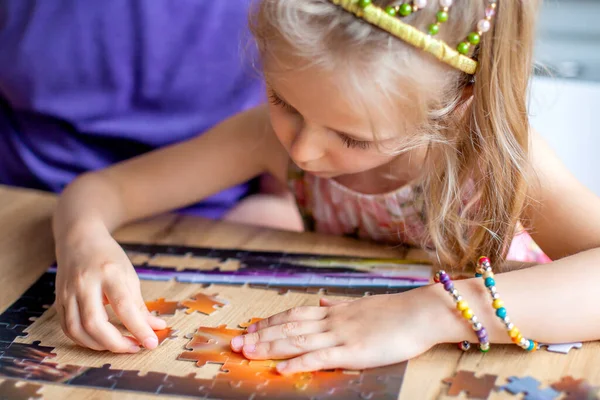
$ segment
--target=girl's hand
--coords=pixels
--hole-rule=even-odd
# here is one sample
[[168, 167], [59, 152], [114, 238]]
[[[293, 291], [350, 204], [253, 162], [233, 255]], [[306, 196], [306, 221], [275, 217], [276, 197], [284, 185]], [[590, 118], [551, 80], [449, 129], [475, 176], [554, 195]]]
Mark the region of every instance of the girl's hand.
[[[166, 327], [166, 322], [150, 314], [146, 307], [141, 294], [139, 279], [129, 259], [104, 226], [90, 226], [75, 232], [69, 232], [69, 238], [57, 237], [57, 252], [58, 266], [56, 282], [56, 309], [60, 318], [62, 329], [68, 337], [81, 346], [97, 350], [108, 350], [118, 353], [134, 353], [140, 350], [140, 342], [145, 348], [152, 349], [158, 346], [158, 339], [153, 329], [159, 330]], [[125, 327], [131, 332], [138, 342], [122, 335], [116, 327], [110, 323], [105, 307], [109, 303]]]
[[277, 314], [250, 326], [247, 334], [234, 338], [231, 343], [232, 351], [241, 352], [249, 359], [292, 359], [277, 364], [278, 372], [285, 374], [334, 368], [361, 369], [387, 365], [403, 361], [419, 355], [441, 341], [440, 332], [432, 326], [435, 317], [428, 311], [426, 297], [420, 296], [415, 290], [401, 294], [372, 296], [349, 302], [334, 303], [322, 298], [319, 307], [299, 307]]

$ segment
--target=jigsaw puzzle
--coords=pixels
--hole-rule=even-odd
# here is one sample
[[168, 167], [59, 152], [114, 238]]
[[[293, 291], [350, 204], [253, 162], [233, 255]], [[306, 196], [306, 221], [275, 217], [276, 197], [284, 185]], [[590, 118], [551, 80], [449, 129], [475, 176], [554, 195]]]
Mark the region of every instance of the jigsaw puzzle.
[[[229, 344], [233, 337], [245, 333], [244, 329], [231, 329], [222, 325], [217, 327], [201, 327], [190, 337], [190, 341], [186, 346], [187, 350], [178, 357], [179, 360], [194, 361], [199, 368], [209, 364], [221, 364], [221, 368], [212, 386], [204, 385], [203, 390], [209, 397], [220, 398], [228, 395], [237, 398], [274, 398], [297, 399], [325, 398], [332, 399], [361, 399], [374, 397], [380, 399], [396, 399], [406, 365], [402, 364], [385, 368], [359, 372], [336, 370], [297, 374], [292, 376], [281, 376], [275, 369], [277, 362], [272, 360], [250, 361], [240, 354], [232, 351]], [[254, 318], [250, 321], [239, 326], [246, 326], [261, 319]], [[400, 379], [385, 381], [385, 377], [399, 377]]]
[[[230, 351], [227, 339], [244, 331], [225, 327], [202, 327], [192, 336], [181, 359], [194, 361], [197, 365], [220, 364], [219, 372], [212, 378], [199, 378], [193, 373], [181, 377], [152, 371], [142, 375], [137, 370], [113, 369], [109, 363], [98, 367], [54, 363], [49, 361], [56, 356], [53, 346], [42, 346], [38, 340], [30, 344], [15, 342], [19, 338], [27, 336], [26, 330], [54, 301], [54, 284], [56, 267], [52, 267], [14, 303], [0, 315], [0, 377], [113, 390], [126, 390], [145, 393], [196, 397], [227, 398], [348, 399], [396, 399], [402, 386], [407, 363], [357, 372], [349, 371], [322, 371], [285, 377], [276, 373], [274, 361], [250, 361]], [[348, 257], [336, 257], [302, 254], [291, 254], [166, 246], [125, 245], [126, 250], [148, 253], [137, 260], [151, 260], [154, 255], [161, 254], [179, 256], [189, 255], [206, 257], [215, 261], [215, 269], [210, 271], [141, 265], [137, 267], [141, 278], [160, 280], [176, 279], [181, 282], [208, 285], [214, 283], [238, 285], [253, 283], [269, 288], [288, 288], [296, 290], [317, 292], [321, 289], [338, 293], [362, 295], [369, 293], [399, 292], [428, 283], [430, 268], [424, 265], [409, 265], [401, 260], [371, 260]], [[171, 302], [162, 298], [149, 302], [148, 309], [159, 315], [171, 315], [180, 310], [210, 314], [225, 305], [224, 301], [201, 293], [181, 302]], [[175, 330], [168, 328], [157, 332], [160, 342], [175, 338]], [[237, 259], [241, 265], [236, 270], [229, 265], [221, 271], [217, 266]], [[253, 318], [239, 326], [245, 328], [261, 319]], [[372, 270], [366, 267], [372, 264], [377, 266]]]
[[[296, 291], [315, 293], [322, 291], [327, 294], [335, 294], [353, 296], [362, 296], [368, 293], [374, 294], [397, 293], [428, 284], [431, 277], [431, 268], [427, 262], [384, 258], [380, 259], [321, 255], [301, 253], [264, 252], [233, 249], [222, 249], [195, 247], [154, 245], [123, 243], [122, 247], [131, 255], [133, 260], [147, 260], [135, 266], [140, 279], [159, 280], [168, 280], [175, 279], [180, 282], [204, 284], [245, 285], [260, 288], [277, 290], [281, 293]], [[178, 269], [173, 267], [152, 266], [152, 259], [157, 256], [199, 257], [214, 261], [214, 268], [210, 270], [189, 268]], [[238, 261], [241, 266], [237, 269], [219, 267], [232, 261]]]
[[443, 382], [450, 385], [447, 394], [450, 396], [457, 396], [462, 392], [466, 393], [469, 399], [487, 399], [494, 388], [497, 377], [496, 375], [483, 375], [480, 377], [476, 377], [474, 371], [464, 371], [462, 370], [457, 372], [455, 376], [443, 380]]

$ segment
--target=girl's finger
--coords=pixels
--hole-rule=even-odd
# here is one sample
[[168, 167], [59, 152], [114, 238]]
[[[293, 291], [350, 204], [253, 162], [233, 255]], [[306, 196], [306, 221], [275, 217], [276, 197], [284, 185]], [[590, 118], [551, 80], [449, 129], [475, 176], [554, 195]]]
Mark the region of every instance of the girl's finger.
[[87, 333], [82, 325], [78, 301], [73, 297], [68, 302], [66, 306], [64, 306], [65, 314], [65, 330], [70, 338], [75, 341], [78, 345], [99, 351], [105, 350], [107, 348], [99, 343], [87, 334]]
[[140, 350], [139, 345], [135, 345], [125, 338], [114, 325], [109, 322], [106, 310], [100, 299], [100, 288], [98, 288], [98, 293], [89, 294], [79, 300], [81, 314], [84, 318], [83, 322], [83, 326], [89, 336], [90, 336], [97, 342], [101, 344], [103, 348], [115, 353], [134, 353]]
[[233, 338], [231, 342], [231, 346], [234, 351], [241, 351], [243, 346], [254, 345], [261, 342], [270, 342], [276, 340], [283, 339], [300, 335], [306, 335], [324, 332], [326, 329], [326, 324], [325, 320], [321, 320], [313, 321], [289, 322], [281, 325], [273, 326], [251, 333]]
[[155, 349], [158, 345], [158, 339], [147, 320], [147, 315], [148, 311], [139, 293], [132, 294], [124, 284], [115, 282], [106, 286], [105, 293], [114, 311], [124, 325], [143, 346], [148, 349]]
[[337, 347], [330, 347], [317, 350], [289, 360], [278, 363], [276, 367], [279, 373], [286, 375], [301, 372], [308, 372], [326, 369], [332, 369], [345, 366], [350, 364], [350, 358], [354, 356], [349, 351], [342, 346]]
[[65, 335], [72, 341], [76, 344], [82, 347], [85, 347], [75, 339], [70, 333], [66, 323], [66, 311], [65, 307], [61, 304], [55, 303], [55, 307], [58, 315], [59, 315], [59, 319], [61, 327]]
[[146, 317], [146, 320], [150, 326], [153, 330], [160, 330], [164, 329], [168, 326], [167, 325], [166, 321], [158, 317], [153, 315], [152, 315], [149, 311]]
[[300, 335], [268, 342], [264, 342], [256, 344], [247, 345], [243, 347], [243, 354], [250, 359], [282, 359], [292, 357], [322, 349], [331, 348], [340, 344], [338, 337], [330, 332], [311, 335]]
[[311, 306], [306, 306], [302, 307], [296, 307], [262, 320], [249, 326], [246, 330], [250, 333], [272, 326], [281, 325], [288, 322], [314, 320], [323, 320], [327, 315], [327, 308]]
[[320, 306], [324, 307], [328, 307], [338, 305], [350, 303], [350, 301], [344, 300], [338, 300], [325, 298], [321, 298], [320, 301]]

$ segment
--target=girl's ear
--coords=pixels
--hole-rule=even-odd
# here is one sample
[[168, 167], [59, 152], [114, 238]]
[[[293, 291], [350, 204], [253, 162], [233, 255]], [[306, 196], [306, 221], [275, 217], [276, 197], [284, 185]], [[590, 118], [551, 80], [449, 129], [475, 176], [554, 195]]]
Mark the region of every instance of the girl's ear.
[[463, 104], [468, 101], [473, 97], [474, 93], [474, 89], [475, 81], [471, 80], [464, 88], [462, 93], [461, 104]]

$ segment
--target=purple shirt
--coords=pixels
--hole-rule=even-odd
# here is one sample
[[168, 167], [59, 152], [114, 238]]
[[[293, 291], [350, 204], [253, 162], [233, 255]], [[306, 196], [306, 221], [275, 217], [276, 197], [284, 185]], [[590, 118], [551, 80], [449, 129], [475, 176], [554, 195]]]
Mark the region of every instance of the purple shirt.
[[[37, 188], [59, 192], [79, 173], [100, 168], [168, 144], [187, 139], [205, 131], [227, 117], [263, 102], [263, 83], [252, 65], [251, 41], [247, 28], [247, 12], [251, 0], [56, 0], [48, 1], [26, 0], [3, 0], [0, 4], [0, 183]], [[249, 191], [248, 185], [241, 185], [216, 195], [195, 207], [195, 213], [209, 217], [219, 217]]]

